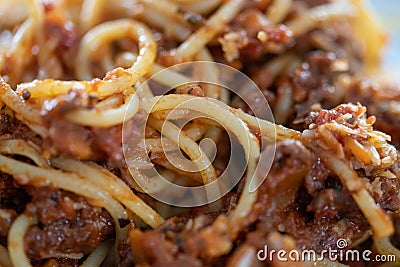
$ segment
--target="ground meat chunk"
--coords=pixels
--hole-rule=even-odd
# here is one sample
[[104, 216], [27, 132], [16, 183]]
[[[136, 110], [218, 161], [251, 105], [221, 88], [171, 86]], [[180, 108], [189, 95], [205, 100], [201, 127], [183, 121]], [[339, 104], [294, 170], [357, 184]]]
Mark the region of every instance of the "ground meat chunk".
[[[268, 69], [253, 68], [249, 68], [249, 74], [257, 84], [277, 117], [278, 100], [288, 98], [292, 104], [288, 108], [284, 110], [285, 116], [281, 115], [275, 119], [281, 124], [285, 124], [296, 129], [303, 129], [303, 123], [306, 116], [314, 109], [329, 108], [335, 107], [343, 101], [344, 94], [343, 87], [335, 85], [338, 73], [331, 69], [338, 56], [331, 52], [315, 51], [307, 54], [303, 62], [279, 77], [275, 78], [268, 72]], [[241, 108], [246, 112], [252, 114], [251, 110], [241, 101], [234, 99], [232, 105], [236, 107]], [[254, 96], [249, 95], [246, 100], [253, 106], [257, 107], [257, 102]]]
[[[311, 108], [315, 104], [319, 104], [325, 108], [331, 108], [339, 103], [342, 97], [342, 94], [337, 87], [334, 86], [334, 80], [335, 74], [331, 69], [332, 64], [336, 59], [336, 55], [330, 52], [329, 53], [318, 51], [310, 54], [302, 64], [301, 64], [291, 73], [284, 79], [288, 79], [288, 82], [292, 89], [295, 115], [294, 123], [302, 122], [305, 116], [310, 112]], [[286, 83], [282, 82], [282, 86]]]
[[127, 238], [120, 243], [118, 247], [118, 254], [121, 260], [120, 264], [119, 262], [119, 267], [129, 267], [134, 266], [134, 263], [133, 254], [131, 250], [130, 244], [130, 240], [131, 239]]
[[247, 218], [256, 217], [262, 222], [258, 225], [265, 229], [269, 228], [271, 230], [279, 224], [286, 206], [287, 206], [295, 200], [297, 190], [302, 183], [302, 180], [309, 170], [311, 166], [311, 162], [310, 158], [311, 154], [300, 142], [291, 140], [284, 140], [277, 145], [274, 161], [271, 169], [259, 190], [258, 199], [251, 213]]
[[[277, 231], [290, 235], [296, 240], [298, 249], [313, 249], [319, 251], [323, 249], [323, 244], [327, 244], [326, 249], [330, 246], [334, 248], [335, 243], [338, 238], [349, 238], [354, 240], [360, 237], [369, 226], [363, 217], [349, 194], [340, 190], [340, 186], [328, 179], [324, 186], [332, 186], [336, 189], [327, 189], [321, 193], [314, 194], [314, 196], [309, 195], [303, 187], [295, 193], [295, 198], [285, 206], [271, 205], [271, 203], [264, 202], [265, 205], [259, 205], [258, 213], [260, 214], [254, 225], [248, 228], [251, 230], [246, 234], [245, 241], [240, 247], [249, 246], [257, 250], [263, 248], [270, 235]], [[271, 193], [267, 194], [264, 193], [259, 196], [259, 201], [270, 198]], [[278, 199], [281, 194], [276, 194]], [[354, 222], [357, 227], [353, 226]], [[339, 215], [337, 211], [341, 211]], [[339, 233], [337, 229], [341, 229]]]
[[[87, 127], [70, 122], [65, 116], [68, 112], [78, 108], [91, 108], [93, 105], [93, 99], [88, 95], [78, 91], [71, 91], [67, 94], [58, 96], [49, 103], [44, 105], [42, 111], [42, 115], [44, 123], [49, 129], [49, 136], [44, 141], [44, 145], [51, 155], [57, 155], [61, 154], [74, 157], [83, 160], [104, 161], [108, 158], [115, 163], [121, 163], [123, 159], [122, 142], [122, 125], [118, 125], [106, 128], [91, 127]], [[142, 134], [142, 127], [145, 120], [145, 113], [139, 112], [132, 120], [125, 122], [125, 129], [130, 138], [131, 142], [131, 146], [141, 141], [136, 139], [140, 138]]]
[[202, 215], [194, 219], [190, 219], [186, 224], [182, 224], [180, 219], [174, 218], [168, 221], [158, 228], [158, 231], [151, 231], [141, 232], [137, 230], [132, 231], [130, 236], [132, 249], [137, 266], [198, 266], [210, 265], [217, 255], [221, 255], [221, 250], [229, 252], [231, 244], [228, 240], [227, 218], [223, 216], [219, 217], [214, 221], [213, 225], [209, 225], [211, 221]]
[[368, 114], [375, 116], [376, 118], [375, 128], [391, 135], [393, 144], [399, 148], [400, 146], [400, 86], [382, 84], [382, 86], [372, 81], [365, 78], [361, 78], [346, 76], [341, 80], [341, 84], [345, 89], [344, 102], [359, 102], [367, 107]]
[[383, 179], [379, 181], [380, 193], [378, 196], [377, 201], [380, 207], [384, 208], [383, 209], [395, 212], [400, 210], [400, 198], [398, 197], [400, 193], [400, 180], [395, 178], [396, 179]]
[[55, 259], [47, 259], [41, 260], [35, 259], [31, 259], [31, 262], [32, 266], [37, 267], [76, 267], [80, 266], [79, 264], [79, 260], [77, 259], [66, 259], [59, 258]]
[[[218, 212], [211, 210], [209, 206], [203, 206], [192, 209], [187, 213], [171, 218], [154, 230], [145, 231], [135, 230], [131, 232], [130, 238], [134, 262], [138, 266], [170, 266], [220, 266], [222, 265], [220, 256], [229, 251], [232, 245], [229, 239], [229, 232], [227, 218], [224, 214], [228, 213], [236, 201], [236, 194], [230, 193], [222, 198], [222, 209]], [[123, 253], [123, 245], [120, 249], [120, 253]]]
[[78, 91], [72, 90], [67, 94], [58, 96], [49, 102], [45, 102], [41, 113], [44, 123], [49, 129], [49, 136], [45, 140], [45, 147], [53, 156], [61, 153], [74, 156], [80, 159], [96, 159], [93, 152], [91, 145], [93, 142], [93, 134], [88, 128], [72, 123], [65, 118], [65, 115], [69, 112], [77, 108], [87, 107], [91, 105], [88, 95]]
[[244, 63], [260, 59], [262, 56], [268, 52], [268, 46], [272, 44], [286, 46], [292, 42], [292, 33], [285, 25], [274, 25], [268, 21], [268, 20], [260, 10], [254, 8], [247, 9], [234, 19], [227, 29], [227, 33], [219, 40], [225, 53], [225, 58], [230, 62], [240, 57], [240, 61]]
[[34, 132], [27, 126], [18, 120], [14, 117], [12, 117], [6, 113], [2, 113], [1, 115], [0, 113], [0, 135], [4, 137], [8, 137], [14, 139], [22, 139], [28, 141], [30, 141], [38, 145], [41, 145], [42, 143], [41, 137], [36, 133]]
[[32, 202], [27, 205], [27, 213], [36, 214], [39, 222], [37, 225], [30, 227], [25, 237], [25, 249], [30, 257], [38, 259], [52, 257], [56, 255], [73, 253], [74, 254], [84, 253], [83, 254], [92, 252], [106, 237], [113, 233], [114, 229], [113, 221], [108, 212], [101, 208], [91, 206], [84, 198], [73, 194], [52, 188], [46, 187], [27, 187], [27, 191], [32, 197]]
[[0, 172], [0, 209], [10, 209], [15, 210], [18, 214], [25, 208], [25, 204], [29, 201], [29, 197], [26, 193], [25, 190], [20, 187], [19, 186], [10, 175]]
[[334, 176], [329, 176], [322, 181], [319, 181], [323, 188], [311, 194], [309, 194], [305, 188], [301, 188], [297, 194], [297, 198], [293, 205], [286, 210], [282, 229], [287, 233], [294, 237], [300, 249], [311, 249], [317, 251], [330, 248], [336, 248], [336, 243], [339, 238], [343, 238], [347, 240], [349, 244], [362, 237], [365, 232], [370, 228], [368, 222], [364, 217], [350, 194], [341, 184], [338, 178]]
[[0, 238], [7, 237], [10, 228], [18, 213], [23, 211], [27, 202], [29, 201], [29, 197], [25, 191], [16, 183], [10, 175], [0, 172]]
[[306, 175], [305, 180], [305, 187], [308, 193], [312, 195], [316, 192], [322, 190], [324, 187], [326, 179], [327, 179], [330, 172], [328, 168], [324, 165], [323, 161], [319, 157], [315, 157], [315, 155], [313, 155], [314, 157], [312, 161], [312, 166], [310, 172]]

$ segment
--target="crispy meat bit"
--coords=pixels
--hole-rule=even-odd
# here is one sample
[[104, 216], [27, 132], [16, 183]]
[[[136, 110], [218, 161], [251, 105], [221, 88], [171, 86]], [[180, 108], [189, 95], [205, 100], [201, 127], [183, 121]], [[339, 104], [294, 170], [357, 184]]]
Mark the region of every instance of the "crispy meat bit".
[[42, 111], [42, 115], [44, 123], [49, 129], [49, 135], [45, 142], [45, 148], [50, 151], [50, 154], [55, 155], [62, 153], [67, 155], [71, 155], [80, 159], [92, 159], [95, 155], [92, 150], [91, 145], [93, 142], [93, 133], [87, 128], [68, 121], [64, 116], [69, 112], [80, 107], [86, 107], [90, 105], [90, 101], [87, 94], [73, 90], [67, 94], [58, 96], [51, 100], [44, 103]]
[[231, 193], [222, 198], [223, 208], [219, 213], [211, 210], [208, 206], [199, 207], [192, 210], [188, 213], [180, 216], [171, 218], [154, 230], [147, 231], [133, 230], [130, 235], [131, 244], [134, 262], [139, 266], [180, 266], [184, 264], [188, 266], [198, 266], [211, 265], [211, 263], [219, 262], [220, 256], [225, 254], [230, 251], [232, 244], [229, 235], [229, 231], [227, 217], [219, 214], [228, 213], [236, 199], [235, 194]]
[[27, 202], [29, 201], [29, 197], [26, 193], [13, 179], [10, 175], [0, 172], [0, 237], [7, 237], [11, 226], [17, 215], [23, 211]]
[[229, 63], [240, 57], [241, 61], [253, 61], [259, 59], [268, 52], [269, 46], [272, 44], [286, 46], [292, 42], [292, 33], [285, 25], [275, 25], [271, 24], [262, 12], [256, 9], [247, 9], [232, 21], [231, 25], [227, 28], [227, 33], [220, 38], [219, 41], [225, 54], [225, 58]]
[[[293, 72], [289, 74], [289, 76], [285, 78], [291, 87], [293, 92], [293, 101], [295, 105], [295, 109], [296, 117], [294, 121], [295, 123], [302, 122], [302, 119], [310, 112], [311, 108], [314, 104], [319, 104], [324, 107], [330, 108], [338, 104], [342, 98], [340, 88], [334, 86], [335, 73], [331, 69], [332, 65], [336, 59], [336, 55], [330, 52], [329, 53], [318, 51], [310, 54], [302, 64], [295, 68]], [[280, 83], [285, 86], [285, 82]]]
[[106, 237], [113, 233], [114, 229], [114, 224], [112, 219], [108, 212], [101, 208], [92, 206], [82, 197], [76, 195], [52, 188], [44, 187], [27, 187], [27, 191], [32, 197], [32, 202], [28, 204], [27, 211], [38, 216], [39, 225], [31, 226], [25, 236], [25, 249], [30, 257], [38, 259], [53, 257], [64, 254], [84, 254], [92, 252]]
[[365, 78], [360, 78], [348, 76], [344, 76], [340, 81], [340, 85], [345, 89], [345, 95], [344, 102], [359, 102], [367, 107], [369, 114], [376, 116], [376, 121], [375, 125], [376, 129], [380, 130], [388, 134], [392, 137], [392, 143], [399, 148], [400, 144], [400, 87], [393, 85], [377, 84]]
[[2, 113], [1, 115], [0, 113], [0, 135], [4, 137], [8, 137], [14, 139], [22, 139], [28, 141], [30, 141], [40, 146], [42, 143], [41, 137], [27, 126], [15, 118], [10, 116], [6, 113]]
[[18, 213], [22, 212], [25, 208], [25, 204], [29, 201], [29, 197], [26, 193], [25, 190], [20, 187], [13, 179], [10, 175], [0, 172], [0, 209], [10, 209], [14, 210]]
[[[107, 128], [87, 127], [68, 121], [65, 116], [69, 112], [78, 108], [89, 108], [93, 106], [93, 99], [85, 93], [77, 91], [71, 91], [67, 94], [61, 95], [44, 104], [42, 111], [43, 120], [45, 124], [49, 129], [49, 136], [45, 140], [45, 148], [49, 151], [51, 155], [57, 155], [62, 154], [84, 160], [91, 160], [100, 161], [109, 158], [120, 165], [123, 159], [122, 142], [122, 124]], [[125, 123], [126, 131], [130, 136], [127, 139], [131, 140], [131, 146], [138, 144], [140, 140], [136, 140], [141, 137], [141, 128], [144, 122], [145, 114], [140, 111], [133, 119]]]

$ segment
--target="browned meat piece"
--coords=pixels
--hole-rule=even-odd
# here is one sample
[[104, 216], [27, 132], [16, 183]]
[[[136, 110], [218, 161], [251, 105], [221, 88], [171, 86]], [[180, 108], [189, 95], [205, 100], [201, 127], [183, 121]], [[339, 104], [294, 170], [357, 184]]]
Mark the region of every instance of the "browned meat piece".
[[130, 242], [129, 238], [127, 238], [120, 243], [118, 247], [118, 254], [121, 260], [119, 264], [119, 267], [129, 267], [134, 266], [134, 261], [132, 251], [130, 246]]
[[380, 190], [381, 191], [377, 191], [377, 196], [376, 194], [375, 198], [381, 207], [386, 210], [393, 211], [399, 211], [400, 209], [400, 198], [398, 197], [400, 193], [400, 179], [396, 178], [398, 179], [380, 179], [376, 181], [376, 186], [379, 186]]
[[253, 208], [252, 212], [248, 217], [250, 218], [255, 217], [262, 221], [262, 227], [272, 229], [280, 223], [284, 209], [294, 201], [296, 197], [296, 193], [303, 181], [304, 176], [308, 173], [311, 167], [311, 154], [300, 142], [291, 140], [284, 140], [277, 145], [274, 161], [271, 169], [262, 185], [258, 191], [258, 199]]
[[[44, 105], [42, 112], [44, 122], [49, 129], [49, 136], [44, 141], [46, 149], [53, 155], [62, 154], [84, 160], [91, 160], [100, 161], [109, 158], [116, 163], [122, 164], [123, 159], [122, 142], [122, 125], [117, 125], [112, 127], [106, 128], [87, 127], [70, 122], [64, 117], [68, 112], [78, 108], [87, 108], [93, 106], [92, 99], [86, 94], [76, 91], [72, 91], [65, 95], [61, 95], [52, 100], [51, 105]], [[126, 132], [131, 135], [129, 141], [138, 143], [142, 133], [140, 132], [144, 122], [145, 114], [140, 111], [133, 119], [125, 123]], [[131, 143], [131, 146], [135, 144]]]
[[320, 219], [324, 217], [330, 218], [334, 218], [336, 216], [338, 212], [336, 207], [337, 203], [335, 202], [338, 198], [336, 193], [334, 189], [329, 188], [319, 192], [315, 194], [315, 196], [312, 201], [307, 207], [307, 211], [313, 211], [316, 218]]
[[[61, 79], [65, 80], [69, 79], [73, 79], [73, 74], [71, 71], [74, 67], [74, 59], [76, 58], [76, 54], [78, 50], [79, 39], [77, 30], [73, 23], [71, 23], [59, 15], [60, 9], [55, 9], [48, 4], [46, 18], [44, 22], [44, 36], [47, 49], [51, 50], [54, 54], [54, 56], [50, 58], [45, 62], [50, 70], [49, 76], [53, 79]], [[57, 68], [52, 68], [52, 66], [57, 66]], [[52, 69], [57, 69], [57, 71], [52, 71]]]
[[292, 204], [283, 209], [274, 209], [273, 206], [267, 206], [264, 211], [266, 215], [260, 216], [256, 226], [255, 231], [249, 233], [246, 238], [246, 244], [249, 244], [258, 249], [263, 247], [266, 239], [271, 232], [278, 231], [288, 234], [296, 240], [299, 249], [311, 249], [320, 251], [329, 247], [333, 248], [339, 238], [346, 238], [354, 241], [361, 237], [369, 227], [367, 222], [352, 199], [349, 193], [328, 188], [311, 196], [303, 189], [298, 192], [295, 199]]
[[[329, 203], [329, 209], [334, 210], [338, 210], [339, 214], [332, 218], [322, 216], [310, 219], [307, 215], [299, 211], [302, 207], [296, 205], [286, 214], [283, 226], [285, 232], [294, 237], [300, 249], [311, 249], [319, 252], [325, 249], [332, 248], [332, 249], [336, 248], [336, 243], [339, 238], [344, 238], [351, 241], [350, 243], [360, 239], [369, 228], [369, 224], [358, 209], [357, 205], [352, 200], [351, 196], [347, 193], [343, 193], [344, 199], [338, 199], [333, 203]], [[316, 214], [322, 215], [325, 211], [323, 210], [327, 207], [325, 202], [321, 203], [314, 203], [314, 206], [317, 206]], [[346, 207], [346, 210], [341, 209], [344, 202], [339, 206], [335, 206], [335, 204], [347, 200], [351, 200], [347, 204], [352, 208]], [[326, 200], [318, 199], [315, 201], [324, 201]], [[345, 211], [350, 209], [350, 212]]]
[[7, 237], [10, 228], [18, 213], [23, 211], [27, 202], [29, 201], [29, 197], [24, 189], [20, 188], [16, 182], [14, 182], [13, 178], [7, 174], [0, 172], [0, 238]]
[[392, 143], [399, 148], [400, 146], [400, 110], [399, 106], [400, 100], [400, 87], [391, 85], [380, 85], [365, 78], [360, 78], [347, 76], [342, 81], [341, 85], [346, 89], [345, 94], [344, 101], [354, 103], [359, 102], [367, 107], [369, 116], [370, 115], [376, 116], [376, 123], [375, 125], [376, 129], [380, 130], [388, 134], [392, 137]]
[[80, 266], [79, 264], [79, 260], [77, 259], [68, 259], [56, 258], [58, 259], [40, 260], [35, 259], [31, 260], [31, 262], [32, 266], [39, 267], [76, 267]]
[[[154, 230], [142, 232], [139, 230], [135, 230], [131, 233], [130, 238], [134, 262], [139, 266], [146, 266], [147, 263], [153, 266], [200, 266], [214, 264], [221, 261], [219, 257], [225, 251], [229, 251], [232, 245], [229, 239], [229, 232], [227, 219], [224, 215], [219, 216], [220, 213], [227, 213], [236, 202], [236, 194], [230, 193], [222, 198], [222, 209], [219, 213], [212, 210], [207, 206], [200, 207], [188, 210], [188, 212], [178, 217], [173, 217]], [[125, 246], [120, 246], [120, 254], [127, 255], [124, 251]]]
[[57, 16], [58, 17], [49, 15], [46, 19], [44, 26], [45, 37], [47, 41], [53, 44], [56, 54], [61, 58], [65, 59], [73, 53], [78, 47], [78, 34], [75, 29], [73, 24], [63, 20], [61, 17]]
[[[124, 158], [122, 148], [122, 125], [119, 125], [108, 128], [91, 128], [94, 135], [93, 140], [94, 151], [100, 151], [104, 153], [110, 157], [114, 162], [118, 162], [121, 164]], [[132, 121], [128, 124], [136, 129], [135, 125]]]
[[250, 8], [252, 9], [247, 9], [231, 22], [227, 30], [227, 34], [223, 35], [220, 41], [225, 54], [225, 59], [230, 62], [239, 58], [242, 64], [250, 61], [259, 60], [262, 56], [268, 52], [268, 46], [272, 44], [278, 45], [289, 45], [293, 41], [292, 36], [292, 32], [284, 25], [274, 25], [268, 21], [262, 12], [258, 9]]
[[27, 126], [15, 118], [11, 117], [6, 113], [2, 113], [1, 115], [0, 113], [0, 135], [6, 137], [8, 137], [14, 139], [22, 139], [27, 141], [31, 141], [37, 145], [41, 145], [42, 143], [41, 137]]
[[346, 121], [341, 122], [349, 127], [353, 128], [357, 128], [356, 118], [359, 114], [357, 109], [353, 109], [353, 105], [339, 105], [333, 109], [327, 110], [328, 109], [323, 109], [316, 112], [312, 112], [306, 117], [305, 122], [305, 128], [315, 128], [322, 125], [335, 121], [345, 115], [349, 115]]
[[58, 96], [49, 103], [45, 103], [43, 107], [42, 114], [43, 120], [45, 124], [49, 129], [49, 135], [45, 142], [45, 148], [49, 150], [52, 155], [56, 155], [61, 153], [74, 156], [80, 159], [96, 159], [96, 155], [103, 156], [99, 153], [94, 153], [92, 148], [93, 138], [93, 133], [87, 128], [73, 123], [66, 120], [64, 116], [69, 112], [80, 107], [86, 107], [91, 104], [88, 95], [78, 91], [72, 91], [67, 94]]
[[27, 187], [27, 191], [32, 197], [32, 202], [27, 205], [27, 211], [38, 216], [39, 224], [34, 226], [30, 227], [25, 237], [25, 249], [30, 257], [38, 259], [52, 257], [56, 257], [57, 255], [68, 254], [90, 253], [107, 237], [114, 232], [114, 224], [112, 219], [108, 212], [101, 208], [92, 206], [82, 197], [66, 192], [52, 188], [44, 187]]
[[[268, 69], [263, 68], [259, 69], [254, 67], [250, 68], [250, 75], [257, 84], [274, 112], [276, 112], [278, 103], [277, 102], [279, 98], [289, 97], [292, 103], [285, 112], [285, 117], [276, 117], [277, 123], [289, 125], [292, 128], [303, 129], [304, 118], [314, 109], [322, 107], [325, 108], [331, 108], [342, 102], [344, 94], [343, 89], [335, 84], [338, 74], [332, 68], [337, 58], [335, 54], [331, 52], [316, 51], [309, 53], [301, 64], [275, 80], [268, 71]], [[256, 102], [263, 103], [254, 96], [243, 93], [251, 106], [257, 108], [262, 105]], [[241, 109], [250, 114], [252, 114], [247, 105], [240, 100], [234, 99], [232, 105]]]
[[314, 155], [313, 154], [312, 166], [310, 172], [306, 175], [305, 180], [305, 188], [310, 195], [313, 195], [314, 193], [323, 189], [325, 184], [326, 179], [327, 179], [330, 172], [328, 168], [324, 165], [323, 161], [318, 157]]
[[[331, 108], [337, 105], [340, 101], [342, 97], [342, 93], [338, 88], [334, 86], [334, 72], [332, 72], [331, 67], [336, 58], [335, 54], [318, 51], [313, 53], [291, 73], [285, 78], [292, 89], [295, 112], [296, 118], [294, 119], [294, 123], [302, 122], [304, 118], [311, 110], [312, 105], [319, 104], [325, 108]], [[281, 85], [285, 85], [284, 81]]]
[[131, 244], [135, 262], [139, 266], [147, 266], [146, 264], [153, 266], [184, 266], [203, 266], [205, 262], [213, 260], [222, 251], [230, 250], [231, 244], [228, 237], [227, 218], [223, 216], [217, 218], [211, 227], [209, 224], [210, 220], [203, 216], [190, 220], [185, 226], [176, 218], [168, 221], [159, 227], [158, 231], [150, 231], [142, 232], [138, 230], [133, 230], [130, 235]]
[[24, 210], [25, 204], [29, 201], [29, 197], [23, 189], [19, 187], [17, 183], [13, 179], [10, 175], [0, 172], [0, 209], [12, 209], [19, 213]]

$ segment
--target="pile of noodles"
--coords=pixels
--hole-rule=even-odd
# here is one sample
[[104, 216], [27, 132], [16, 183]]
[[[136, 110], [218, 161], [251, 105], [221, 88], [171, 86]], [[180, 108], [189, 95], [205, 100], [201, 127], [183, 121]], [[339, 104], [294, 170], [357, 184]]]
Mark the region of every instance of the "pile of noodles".
[[[357, 105], [344, 106], [356, 115], [356, 125], [350, 127], [344, 123], [348, 119], [349, 111], [326, 123], [313, 123], [302, 133], [255, 117], [229, 106], [231, 98], [226, 91], [216, 86], [206, 87], [205, 97], [186, 94], [169, 94], [163, 97], [154, 95], [150, 87], [141, 86], [147, 78], [170, 65], [196, 60], [215, 61], [208, 45], [222, 42], [227, 63], [239, 58], [237, 48], [229, 42], [229, 36], [220, 37], [229, 24], [248, 3], [244, 0], [212, 0], [208, 1], [190, 0], [121, 0], [115, 1], [93, 0], [17, 1], [0, 1], [0, 23], [2, 32], [0, 38], [0, 69], [2, 77], [0, 84], [0, 98], [3, 106], [2, 111], [19, 120], [45, 140], [50, 133], [41, 113], [43, 105], [51, 105], [53, 99], [75, 90], [92, 99], [90, 106], [78, 106], [63, 114], [66, 121], [87, 127], [108, 128], [119, 125], [143, 111], [150, 116], [146, 127], [167, 137], [170, 151], [181, 150], [202, 170], [200, 174], [184, 177], [187, 181], [195, 180], [194, 184], [206, 184], [218, 179], [217, 171], [198, 143], [202, 136], [208, 136], [217, 143], [224, 129], [233, 133], [243, 147], [247, 162], [244, 188], [248, 188], [255, 171], [261, 148], [260, 142], [250, 129], [257, 129], [263, 137], [269, 140], [295, 139], [325, 156], [325, 162], [351, 194], [372, 227], [375, 245], [381, 254], [395, 254], [399, 262], [400, 252], [389, 242], [394, 230], [393, 223], [385, 212], [376, 203], [350, 162], [349, 153], [364, 169], [372, 169], [382, 176], [389, 175], [387, 168], [397, 160], [396, 150], [388, 143], [390, 136], [372, 129], [374, 120], [365, 116], [365, 108]], [[0, 140], [0, 170], [12, 176], [19, 185], [48, 185], [85, 197], [91, 205], [102, 207], [109, 212], [115, 223], [115, 242], [105, 241], [87, 257], [81, 266], [99, 266], [121, 240], [126, 238], [129, 229], [120, 227], [119, 220], [132, 218], [133, 213], [153, 229], [164, 222], [164, 218], [134, 192], [146, 192], [133, 180], [129, 184], [95, 162], [82, 161], [77, 158], [54, 155], [45, 149], [25, 140], [2, 136]], [[313, 29], [337, 21], [347, 21], [364, 50], [363, 66], [366, 71], [372, 70], [377, 63], [384, 37], [358, 1], [336, 1], [303, 10], [295, 15], [291, 14], [294, 0], [272, 0], [269, 4], [264, 16], [273, 24], [284, 23], [293, 38], [304, 35]], [[14, 220], [8, 236], [7, 247], [0, 246], [0, 265], [5, 266], [32, 266], [24, 250], [24, 235], [29, 227], [37, 223], [36, 217], [23, 212]], [[44, 35], [44, 25], [50, 20], [75, 29], [78, 41], [77, 54], [65, 56], [73, 58], [62, 59], [51, 40]], [[298, 62], [297, 56], [288, 53], [278, 44], [266, 47], [272, 55], [262, 67], [277, 77], [285, 68]], [[229, 214], [227, 223], [232, 226], [237, 225], [246, 217], [257, 198], [257, 193], [244, 190], [234, 210]], [[178, 107], [186, 111], [179, 116], [184, 117], [191, 112], [200, 112], [212, 120], [201, 120], [181, 132], [164, 114]], [[139, 164], [133, 168], [131, 175], [147, 184], [150, 191], [162, 191], [162, 186], [155, 183], [144, 171], [145, 167]], [[168, 86], [172, 80], [186, 82], [188, 78], [171, 70], [166, 70], [166, 75], [157, 76], [157, 82]], [[161, 30], [175, 47], [161, 55], [155, 29]], [[162, 151], [160, 135], [146, 139], [147, 150], [157, 152]], [[127, 40], [131, 51], [113, 51], [112, 44], [119, 40]], [[217, 69], [203, 69], [204, 76], [215, 80]], [[285, 99], [281, 98], [279, 114], [285, 113]], [[15, 154], [28, 158], [30, 162], [18, 160]], [[265, 33], [257, 34], [261, 42], [265, 41]], [[172, 177], [183, 177], [176, 173], [172, 170]]]

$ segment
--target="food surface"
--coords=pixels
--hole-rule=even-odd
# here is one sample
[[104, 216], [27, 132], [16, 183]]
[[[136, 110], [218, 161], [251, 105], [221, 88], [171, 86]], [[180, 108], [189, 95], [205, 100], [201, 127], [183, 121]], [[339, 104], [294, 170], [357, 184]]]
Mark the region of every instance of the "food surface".
[[0, 266], [230, 266], [400, 266], [400, 87], [375, 79], [386, 37], [360, 0], [113, 0], [0, 0]]

